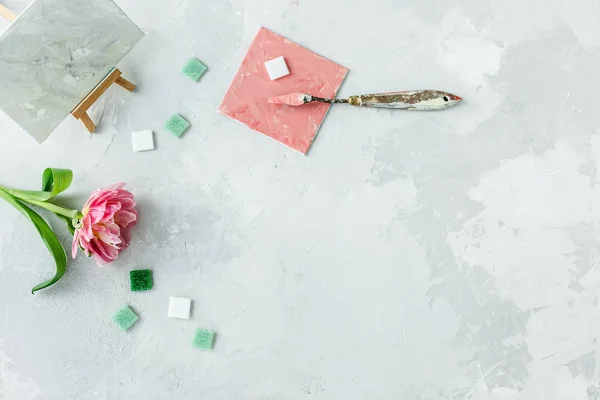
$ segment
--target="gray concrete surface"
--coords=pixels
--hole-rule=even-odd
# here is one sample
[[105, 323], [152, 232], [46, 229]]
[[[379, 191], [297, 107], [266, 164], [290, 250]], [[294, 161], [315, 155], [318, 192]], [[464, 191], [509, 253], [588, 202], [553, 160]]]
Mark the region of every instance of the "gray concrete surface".
[[[139, 198], [141, 219], [131, 247], [113, 268], [98, 269], [91, 259], [76, 259], [59, 285], [32, 297], [28, 289], [51, 274], [51, 259], [31, 226], [9, 206], [0, 202], [0, 399], [5, 400], [151, 399], [238, 399], [575, 400], [600, 400], [597, 336], [600, 332], [599, 290], [600, 140], [600, 8], [595, 0], [516, 0], [340, 1], [326, 0], [196, 1], [118, 0], [118, 4], [148, 34], [119, 68], [140, 88], [134, 95], [113, 88], [95, 110], [102, 118], [99, 133], [90, 138], [78, 122], [68, 118], [42, 147], [1, 114], [0, 182], [35, 189], [45, 166], [70, 167], [76, 175], [69, 202], [79, 206], [93, 189], [122, 179]], [[459, 107], [435, 114], [365, 110], [339, 106], [331, 110], [307, 158], [214, 112], [256, 31], [262, 24], [351, 69], [340, 95], [414, 88], [446, 89], [467, 99]], [[154, 268], [156, 285], [152, 292], [131, 294], [127, 287], [128, 269], [141, 266]], [[138, 311], [142, 320], [126, 335], [109, 322], [113, 311], [126, 302]], [[170, 295], [193, 297], [195, 304], [191, 321], [168, 320], [167, 309]], [[196, 352], [189, 344], [196, 326], [216, 328], [219, 336], [213, 353]], [[156, 129], [157, 151], [137, 155], [131, 151], [130, 131]], [[167, 116], [178, 111], [192, 121], [192, 129], [180, 141], [159, 128]], [[211, 68], [196, 85], [179, 74], [182, 63], [194, 53]], [[19, 11], [26, 4], [13, 0], [6, 4]]]

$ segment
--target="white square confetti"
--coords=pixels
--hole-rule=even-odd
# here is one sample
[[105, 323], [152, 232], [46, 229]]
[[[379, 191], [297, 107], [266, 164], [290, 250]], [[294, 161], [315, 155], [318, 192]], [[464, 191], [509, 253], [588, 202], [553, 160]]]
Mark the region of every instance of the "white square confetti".
[[152, 150], [155, 148], [154, 143], [154, 139], [152, 130], [146, 130], [144, 131], [132, 132], [132, 138], [133, 150], [137, 152]]
[[275, 80], [290, 74], [288, 67], [283, 56], [281, 56], [276, 58], [269, 61], [265, 62], [265, 66], [271, 80]]
[[187, 298], [171, 297], [170, 300], [168, 315], [170, 318], [189, 319], [190, 317], [191, 303], [191, 299]]

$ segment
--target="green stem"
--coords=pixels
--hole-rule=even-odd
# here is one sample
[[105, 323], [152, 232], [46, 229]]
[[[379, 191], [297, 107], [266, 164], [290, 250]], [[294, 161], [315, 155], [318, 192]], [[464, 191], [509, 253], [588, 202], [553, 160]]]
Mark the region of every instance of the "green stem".
[[0, 185], [0, 190], [2, 190], [15, 198], [26, 201], [30, 199], [41, 201], [46, 201], [53, 197], [52, 192], [40, 191], [35, 191], [21, 190], [13, 189], [6, 187]]
[[28, 199], [22, 199], [22, 200], [52, 212], [58, 215], [61, 215], [73, 219], [77, 217], [79, 213], [78, 210], [71, 210], [55, 204], [53, 203]]
[[37, 193], [46, 193], [44, 192], [34, 192], [11, 189], [0, 185], [0, 197], [8, 201], [13, 198], [23, 202], [43, 208], [52, 212], [61, 217], [65, 217], [69, 224], [70, 227], [78, 225], [79, 221], [83, 216], [78, 210], [72, 210], [68, 209], [49, 201], [36, 198]]
[[3, 190], [4, 188], [0, 186], [0, 198], [2, 198], [7, 201], [9, 201], [12, 196], [11, 196]]

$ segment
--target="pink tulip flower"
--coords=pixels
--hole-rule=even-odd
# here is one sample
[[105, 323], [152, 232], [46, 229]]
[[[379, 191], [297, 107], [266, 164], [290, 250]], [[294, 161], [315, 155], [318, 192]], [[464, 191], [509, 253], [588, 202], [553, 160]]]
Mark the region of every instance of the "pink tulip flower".
[[88, 256], [93, 256], [98, 266], [103, 266], [116, 260], [121, 252], [127, 248], [130, 242], [130, 232], [137, 222], [138, 214], [135, 208], [136, 204], [132, 193], [123, 189], [125, 183], [116, 183], [105, 188], [97, 189], [85, 204], [82, 210], [83, 216], [75, 231], [72, 246], [72, 257], [76, 258], [78, 246]]

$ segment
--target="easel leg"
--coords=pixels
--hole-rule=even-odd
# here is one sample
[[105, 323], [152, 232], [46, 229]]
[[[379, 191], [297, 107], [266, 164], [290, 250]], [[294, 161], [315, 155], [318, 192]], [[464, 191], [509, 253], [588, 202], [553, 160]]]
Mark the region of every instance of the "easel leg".
[[95, 131], [96, 127], [95, 125], [87, 113], [86, 111], [80, 118], [83, 123], [90, 133], [92, 133]]
[[134, 90], [136, 86], [135, 85], [124, 78], [120, 76], [116, 79], [115, 83], [116, 83], [122, 87], [129, 91], [133, 91]]
[[12, 22], [13, 21], [17, 18], [17, 15], [7, 8], [0, 4], [0, 16], [1, 16], [7, 19]]

